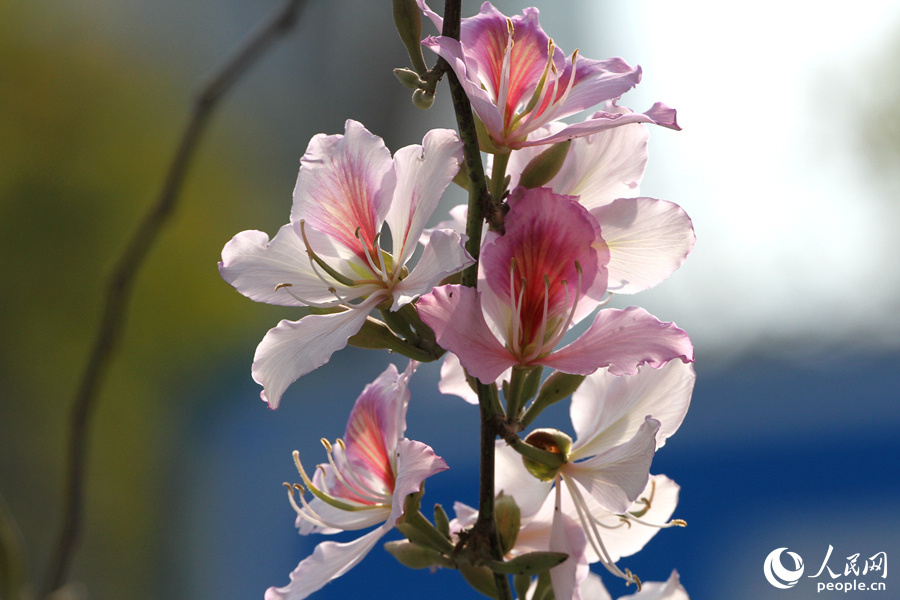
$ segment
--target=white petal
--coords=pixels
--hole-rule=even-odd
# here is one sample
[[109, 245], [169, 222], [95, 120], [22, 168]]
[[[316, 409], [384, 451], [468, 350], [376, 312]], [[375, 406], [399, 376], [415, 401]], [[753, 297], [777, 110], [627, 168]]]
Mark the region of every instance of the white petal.
[[674, 360], [657, 370], [643, 365], [635, 375], [614, 376], [606, 369], [599, 370], [588, 376], [573, 395], [570, 407], [571, 418], [576, 434], [576, 440], [572, 451], [576, 459], [597, 454], [631, 439], [643, 424], [646, 416], [651, 416], [660, 422], [660, 428], [657, 434], [657, 448], [662, 447], [666, 439], [675, 433], [680, 426], [689, 407], [695, 376], [692, 366], [679, 360]]
[[[240, 233], [227, 243], [223, 249], [219, 270], [222, 277], [242, 294], [255, 301], [288, 306], [304, 306], [295, 296], [314, 303], [326, 303], [335, 301], [336, 297], [313, 271], [302, 241], [289, 224], [282, 227], [271, 242], [265, 232], [249, 230]], [[342, 286], [336, 285], [342, 294], [352, 297], [352, 291]], [[292, 287], [276, 289], [280, 284], [290, 283]]]
[[447, 353], [443, 360], [440, 372], [440, 380], [438, 384], [439, 391], [444, 394], [458, 396], [467, 402], [474, 405], [478, 405], [478, 397], [476, 393], [469, 384], [466, 378], [464, 370], [459, 362], [459, 359], [453, 353]]
[[298, 321], [283, 320], [267, 333], [257, 348], [252, 368], [253, 379], [264, 387], [261, 397], [273, 409], [277, 408], [283, 394], [289, 385], [299, 378], [326, 363], [334, 352], [345, 347], [349, 338], [358, 332], [371, 309], [384, 299], [376, 296], [370, 298], [353, 309], [338, 313], [323, 315], [309, 315]]
[[620, 198], [611, 203], [598, 207], [591, 211], [600, 224], [602, 237], [609, 247], [610, 261], [607, 266], [609, 275], [609, 292], [629, 295], [651, 288], [664, 280], [681, 265], [694, 246], [695, 236], [691, 220], [682, 208], [671, 202], [649, 198]]
[[386, 524], [351, 542], [341, 543], [326, 541], [317, 545], [312, 555], [303, 560], [290, 575], [291, 582], [287, 586], [280, 588], [270, 587], [265, 594], [265, 600], [302, 600], [320, 589], [330, 581], [344, 574], [361, 561], [380, 539], [391, 529], [392, 525]]
[[529, 473], [524, 466], [521, 455], [503, 442], [497, 440], [495, 448], [495, 492], [513, 496], [524, 518], [536, 514], [544, 503], [551, 488], [553, 482], [542, 482]]
[[463, 247], [463, 237], [454, 232], [445, 230], [434, 230], [431, 235], [422, 255], [413, 269], [409, 276], [397, 283], [393, 288], [394, 302], [391, 310], [398, 310], [401, 306], [430, 291], [446, 277], [463, 269], [474, 262]]
[[649, 475], [649, 469], [655, 449], [655, 435], [660, 423], [648, 417], [637, 433], [630, 441], [580, 462], [571, 462], [564, 465], [560, 470], [568, 484], [573, 480], [579, 484], [605, 509], [618, 514], [624, 513], [645, 488]]
[[418, 492], [424, 480], [433, 475], [449, 468], [444, 460], [435, 454], [432, 448], [423, 443], [407, 439], [403, 439], [398, 442], [397, 449], [397, 474], [392, 503], [392, 511], [388, 522], [392, 524], [403, 514], [405, 507], [405, 499], [408, 494]]
[[397, 151], [393, 159], [397, 181], [387, 219], [393, 239], [393, 255], [396, 265], [405, 264], [415, 249], [419, 237], [447, 187], [459, 170], [462, 159], [462, 143], [454, 131], [446, 129], [436, 129], [427, 132], [422, 145], [408, 146]]

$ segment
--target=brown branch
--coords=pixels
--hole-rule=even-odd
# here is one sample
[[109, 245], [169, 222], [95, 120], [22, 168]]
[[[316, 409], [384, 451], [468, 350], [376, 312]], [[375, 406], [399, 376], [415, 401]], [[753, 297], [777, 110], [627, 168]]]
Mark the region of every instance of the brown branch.
[[64, 583], [80, 533], [90, 419], [95, 407], [97, 394], [119, 339], [133, 283], [149, 251], [175, 209], [180, 190], [194, 152], [214, 108], [220, 99], [277, 38], [293, 27], [304, 0], [288, 0], [282, 8], [250, 34], [247, 40], [208, 82], [194, 101], [190, 118], [171, 163], [159, 195], [126, 247], [111, 275], [106, 292], [104, 310], [93, 348], [71, 409], [68, 455], [62, 523], [43, 589], [44, 595], [48, 595]]

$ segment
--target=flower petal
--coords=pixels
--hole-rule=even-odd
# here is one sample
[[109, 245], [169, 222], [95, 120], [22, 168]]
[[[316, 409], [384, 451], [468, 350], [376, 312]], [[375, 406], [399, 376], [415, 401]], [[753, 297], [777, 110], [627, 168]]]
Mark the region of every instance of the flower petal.
[[522, 147], [544, 144], [549, 144], [590, 135], [605, 130], [632, 123], [650, 123], [676, 130], [681, 129], [676, 120], [676, 111], [660, 103], [655, 103], [646, 113], [619, 113], [603, 111], [597, 112], [585, 121], [569, 125], [559, 132], [544, 138], [527, 140], [518, 145]]
[[686, 362], [693, 362], [693, 347], [687, 334], [672, 323], [661, 322], [642, 308], [629, 307], [625, 309], [605, 309], [598, 312], [593, 323], [588, 330], [572, 343], [542, 359], [534, 362], [568, 373], [588, 375], [599, 368], [607, 367], [612, 375], [635, 374], [639, 365], [648, 364], [657, 369], [671, 360], [680, 359]]
[[573, 480], [586, 490], [603, 508], [617, 514], [625, 513], [645, 488], [649, 477], [649, 469], [655, 450], [655, 436], [660, 423], [648, 416], [633, 438], [628, 442], [579, 462], [571, 462], [564, 465], [560, 471], [566, 480]]
[[349, 416], [344, 438], [346, 449], [345, 456], [354, 472], [371, 488], [390, 495], [394, 487], [395, 477], [393, 464], [398, 440], [402, 438], [406, 427], [406, 415], [409, 398], [408, 382], [417, 364], [411, 360], [409, 366], [403, 374], [398, 373], [397, 368], [392, 364], [374, 381], [366, 386], [354, 405]]
[[526, 470], [521, 455], [499, 439], [495, 444], [495, 493], [501, 492], [514, 498], [521, 511], [522, 517], [530, 517], [538, 512], [544, 503], [552, 486], [552, 481], [545, 482], [538, 480]]
[[328, 362], [334, 352], [346, 346], [348, 339], [360, 329], [368, 314], [384, 298], [373, 296], [354, 308], [343, 312], [323, 315], [309, 315], [297, 321], [282, 320], [275, 328], [269, 330], [257, 348], [252, 367], [252, 374], [255, 381], [264, 387], [261, 396], [271, 409], [276, 409], [286, 388], [297, 379]]
[[398, 310], [401, 306], [430, 291], [444, 278], [465, 268], [475, 262], [464, 248], [464, 236], [452, 231], [442, 230], [433, 230], [429, 236], [422, 255], [409, 275], [394, 286], [393, 291], [394, 302], [391, 310]]
[[585, 556], [587, 541], [585, 534], [579, 522], [571, 518], [563, 510], [555, 510], [551, 528], [549, 550], [555, 552], [562, 552], [568, 554], [568, 558], [561, 564], [549, 570], [555, 598], [559, 600], [581, 600], [580, 584], [587, 576], [589, 569]]
[[393, 494], [391, 514], [387, 523], [392, 525], [403, 515], [405, 508], [405, 499], [408, 494], [419, 492], [425, 479], [449, 468], [445, 461], [434, 453], [433, 449], [424, 443], [404, 438], [397, 443], [397, 472], [395, 488]]
[[625, 442], [633, 437], [648, 415], [659, 421], [661, 425], [657, 437], [657, 448], [663, 447], [666, 439], [675, 433], [682, 423], [689, 406], [695, 378], [692, 366], [679, 360], [673, 360], [657, 370], [644, 366], [634, 375], [613, 376], [607, 369], [601, 369], [588, 376], [572, 396], [570, 414], [577, 438], [571, 452], [575, 459], [596, 454]]
[[[219, 271], [224, 280], [230, 284], [242, 294], [255, 301], [288, 306], [306, 306], [298, 298], [314, 303], [330, 303], [336, 301], [336, 296], [312, 269], [302, 241], [290, 224], [282, 227], [271, 242], [265, 232], [249, 230], [239, 233], [223, 247]], [[344, 298], [355, 299], [356, 290], [335, 283], [335, 287]], [[289, 283], [289, 289], [279, 285]]]
[[493, 335], [484, 319], [478, 293], [475, 289], [457, 285], [444, 285], [436, 288], [430, 293], [420, 298], [416, 305], [421, 318], [435, 333], [438, 343], [444, 348], [456, 354], [464, 368], [472, 375], [487, 384], [492, 383], [508, 368], [518, 362], [501, 343]]
[[303, 560], [290, 575], [291, 582], [287, 586], [280, 588], [270, 587], [265, 594], [265, 600], [302, 600], [320, 589], [330, 581], [344, 574], [361, 561], [374, 546], [393, 526], [386, 524], [351, 542], [343, 543], [328, 541], [318, 544], [312, 555]]
[[443, 394], [450, 395], [455, 395], [461, 398], [470, 404], [478, 405], [478, 398], [477, 394], [468, 383], [465, 372], [456, 355], [447, 352], [442, 362], [438, 387], [439, 391]]
[[329, 135], [319, 134], [313, 137], [301, 161], [301, 166], [294, 192], [291, 220], [295, 227], [302, 219], [311, 228], [325, 234], [360, 256], [364, 256], [363, 243], [368, 250], [375, 246], [375, 240], [389, 207], [396, 179], [390, 154], [382, 139], [372, 134], [356, 121], [347, 120], [344, 135]]
[[446, 188], [459, 171], [463, 155], [461, 142], [454, 131], [446, 129], [437, 129], [427, 132], [422, 144], [404, 147], [396, 152], [393, 160], [397, 181], [387, 219], [392, 235], [394, 265], [404, 265], [415, 250], [418, 239], [441, 198]]
[[682, 208], [671, 202], [649, 198], [620, 198], [609, 204], [595, 208], [592, 212], [600, 224], [603, 237], [610, 250], [609, 275], [609, 288], [612, 293], [630, 294], [646, 290], [663, 281], [682, 264], [692, 249], [696, 240], [691, 220]]

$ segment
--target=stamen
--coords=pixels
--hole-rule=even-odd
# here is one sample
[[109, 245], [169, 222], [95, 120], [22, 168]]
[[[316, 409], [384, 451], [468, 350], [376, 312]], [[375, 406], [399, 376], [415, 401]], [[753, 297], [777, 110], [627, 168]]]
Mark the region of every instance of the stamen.
[[512, 258], [510, 263], [509, 282], [509, 293], [512, 304], [513, 311], [512, 320], [512, 334], [510, 340], [512, 348], [518, 348], [520, 344], [519, 335], [519, 330], [521, 315], [521, 305], [525, 287], [525, 281], [523, 277], [522, 284], [517, 303], [515, 292], [515, 275], [515, 258]]
[[299, 296], [289, 289], [292, 287], [292, 283], [280, 283], [275, 286], [275, 291], [283, 290], [296, 300], [307, 306], [318, 308], [331, 308], [342, 305], [342, 303], [339, 298], [338, 301], [330, 301], [325, 303], [319, 302], [313, 302], [305, 299]]
[[546, 120], [539, 121], [541, 115], [548, 113], [547, 109], [553, 104], [559, 85], [556, 65], [553, 61], [553, 50], [555, 47], [551, 39], [548, 45], [548, 61], [545, 68], [545, 73], [548, 71], [553, 74], [552, 86], [546, 85], [546, 81], [542, 81], [541, 90], [535, 89], [536, 95], [539, 91], [539, 96], [533, 105], [529, 102], [530, 109], [519, 113], [519, 119], [516, 123], [516, 126], [527, 126], [527, 131], [533, 131], [538, 125], [535, 124], [545, 122]]
[[[554, 84], [554, 98], [548, 106], [562, 106], [567, 98], [574, 84], [576, 72], [575, 62], [579, 51], [576, 49], [573, 53], [571, 59], [572, 68], [566, 88], [562, 95], [556, 100], [556, 92], [559, 86]], [[536, 118], [530, 123], [530, 130], [539, 127], [552, 120], [554, 116], [558, 111], [556, 110], [544, 110], [536, 115]], [[558, 84], [558, 76], [555, 83]]]
[[497, 105], [502, 112], [504, 127], [505, 130], [510, 121], [510, 116], [506, 107], [507, 102], [512, 51], [514, 44], [513, 40], [514, 36], [514, 27], [511, 19], [507, 19], [508, 37], [506, 49], [503, 60], [500, 79], [498, 83], [497, 98]]
[[569, 293], [567, 281], [563, 281], [565, 292], [565, 304], [567, 312], [567, 318], [560, 328], [556, 332], [552, 340], [545, 344], [551, 349], [556, 346], [568, 330], [572, 322], [581, 296], [582, 276], [582, 269], [579, 262], [575, 261], [575, 266], [577, 274], [577, 281], [575, 297], [572, 304], [571, 309], [569, 309]]
[[546, 79], [553, 63], [553, 52], [555, 45], [552, 39], [548, 39], [548, 58], [541, 76], [537, 85], [529, 101], [526, 105], [515, 117], [512, 122], [512, 128], [516, 127], [522, 119], [534, 109], [543, 98], [546, 87]]
[[302, 478], [303, 482], [313, 495], [327, 504], [336, 508], [347, 511], [357, 511], [361, 509], [370, 508], [356, 506], [340, 501], [318, 489], [312, 482], [306, 473], [299, 458], [299, 452], [294, 450], [293, 455], [295, 464]]
[[[336, 281], [346, 286], [351, 287], [356, 283], [347, 277], [339, 273], [316, 254], [312, 249], [308, 241], [305, 231], [305, 220], [300, 220], [301, 237], [306, 248], [306, 251], [315, 272], [315, 264], [319, 265], [324, 271]], [[317, 273], [320, 279], [327, 285], [332, 285], [326, 281]]]
[[[612, 574], [631, 582], [639, 583], [639, 579], [627, 570], [623, 572], [612, 560], [603, 542], [597, 527], [597, 522], [590, 513], [584, 498], [574, 482], [562, 473], [563, 479], [571, 495], [583, 529], [592, 548], [597, 554], [606, 569]], [[556, 486], [559, 487], [559, 481]]]
[[[359, 239], [364, 250], [364, 254], [369, 266], [372, 270], [372, 274], [380, 273], [384, 274], [387, 272], [380, 248], [379, 241], [382, 232], [376, 234], [372, 249], [366, 248], [364, 240], [362, 240], [359, 234], [360, 229], [357, 228], [356, 233], [357, 239]], [[378, 253], [380, 268], [373, 261], [370, 250], [378, 251]], [[383, 283], [383, 275], [379, 283]]]
[[544, 302], [542, 316], [539, 332], [534, 341], [535, 347], [528, 357], [523, 360], [526, 364], [538, 357], [541, 353], [544, 347], [544, 337], [546, 334], [546, 330], [548, 318], [549, 305], [550, 285], [549, 277], [545, 272], [544, 277], [544, 285], [545, 289], [544, 298]]

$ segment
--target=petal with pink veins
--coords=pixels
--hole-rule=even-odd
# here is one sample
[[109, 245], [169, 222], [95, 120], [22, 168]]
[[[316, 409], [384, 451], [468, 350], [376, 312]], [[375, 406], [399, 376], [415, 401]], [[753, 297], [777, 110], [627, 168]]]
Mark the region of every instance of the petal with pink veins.
[[464, 236], [452, 231], [438, 229], [431, 232], [421, 256], [408, 276], [397, 283], [393, 288], [394, 303], [391, 310], [398, 310], [401, 306], [430, 291], [443, 279], [471, 265], [474, 261], [464, 248]]
[[397, 182], [386, 220], [391, 231], [393, 247], [392, 256], [395, 264], [402, 265], [406, 263], [416, 248], [418, 240], [448, 185], [457, 174], [463, 157], [462, 143], [454, 131], [445, 129], [430, 130], [425, 136], [422, 145], [407, 146], [397, 151], [393, 159]]
[[693, 362], [693, 347], [687, 334], [672, 323], [661, 322], [642, 308], [629, 307], [625, 309], [605, 309], [598, 312], [591, 326], [577, 339], [565, 347], [535, 362], [567, 373], [587, 375], [599, 368], [607, 367], [612, 375], [635, 374], [639, 366], [646, 364], [657, 369], [671, 360], [680, 359], [686, 362]]
[[376, 239], [389, 208], [396, 181], [391, 155], [381, 138], [371, 133], [359, 122], [347, 120], [344, 135], [317, 135], [312, 138], [303, 157], [294, 193], [291, 221], [295, 225], [305, 220], [307, 227], [329, 236], [362, 258], [365, 254], [363, 247], [370, 249], [376, 247]]

